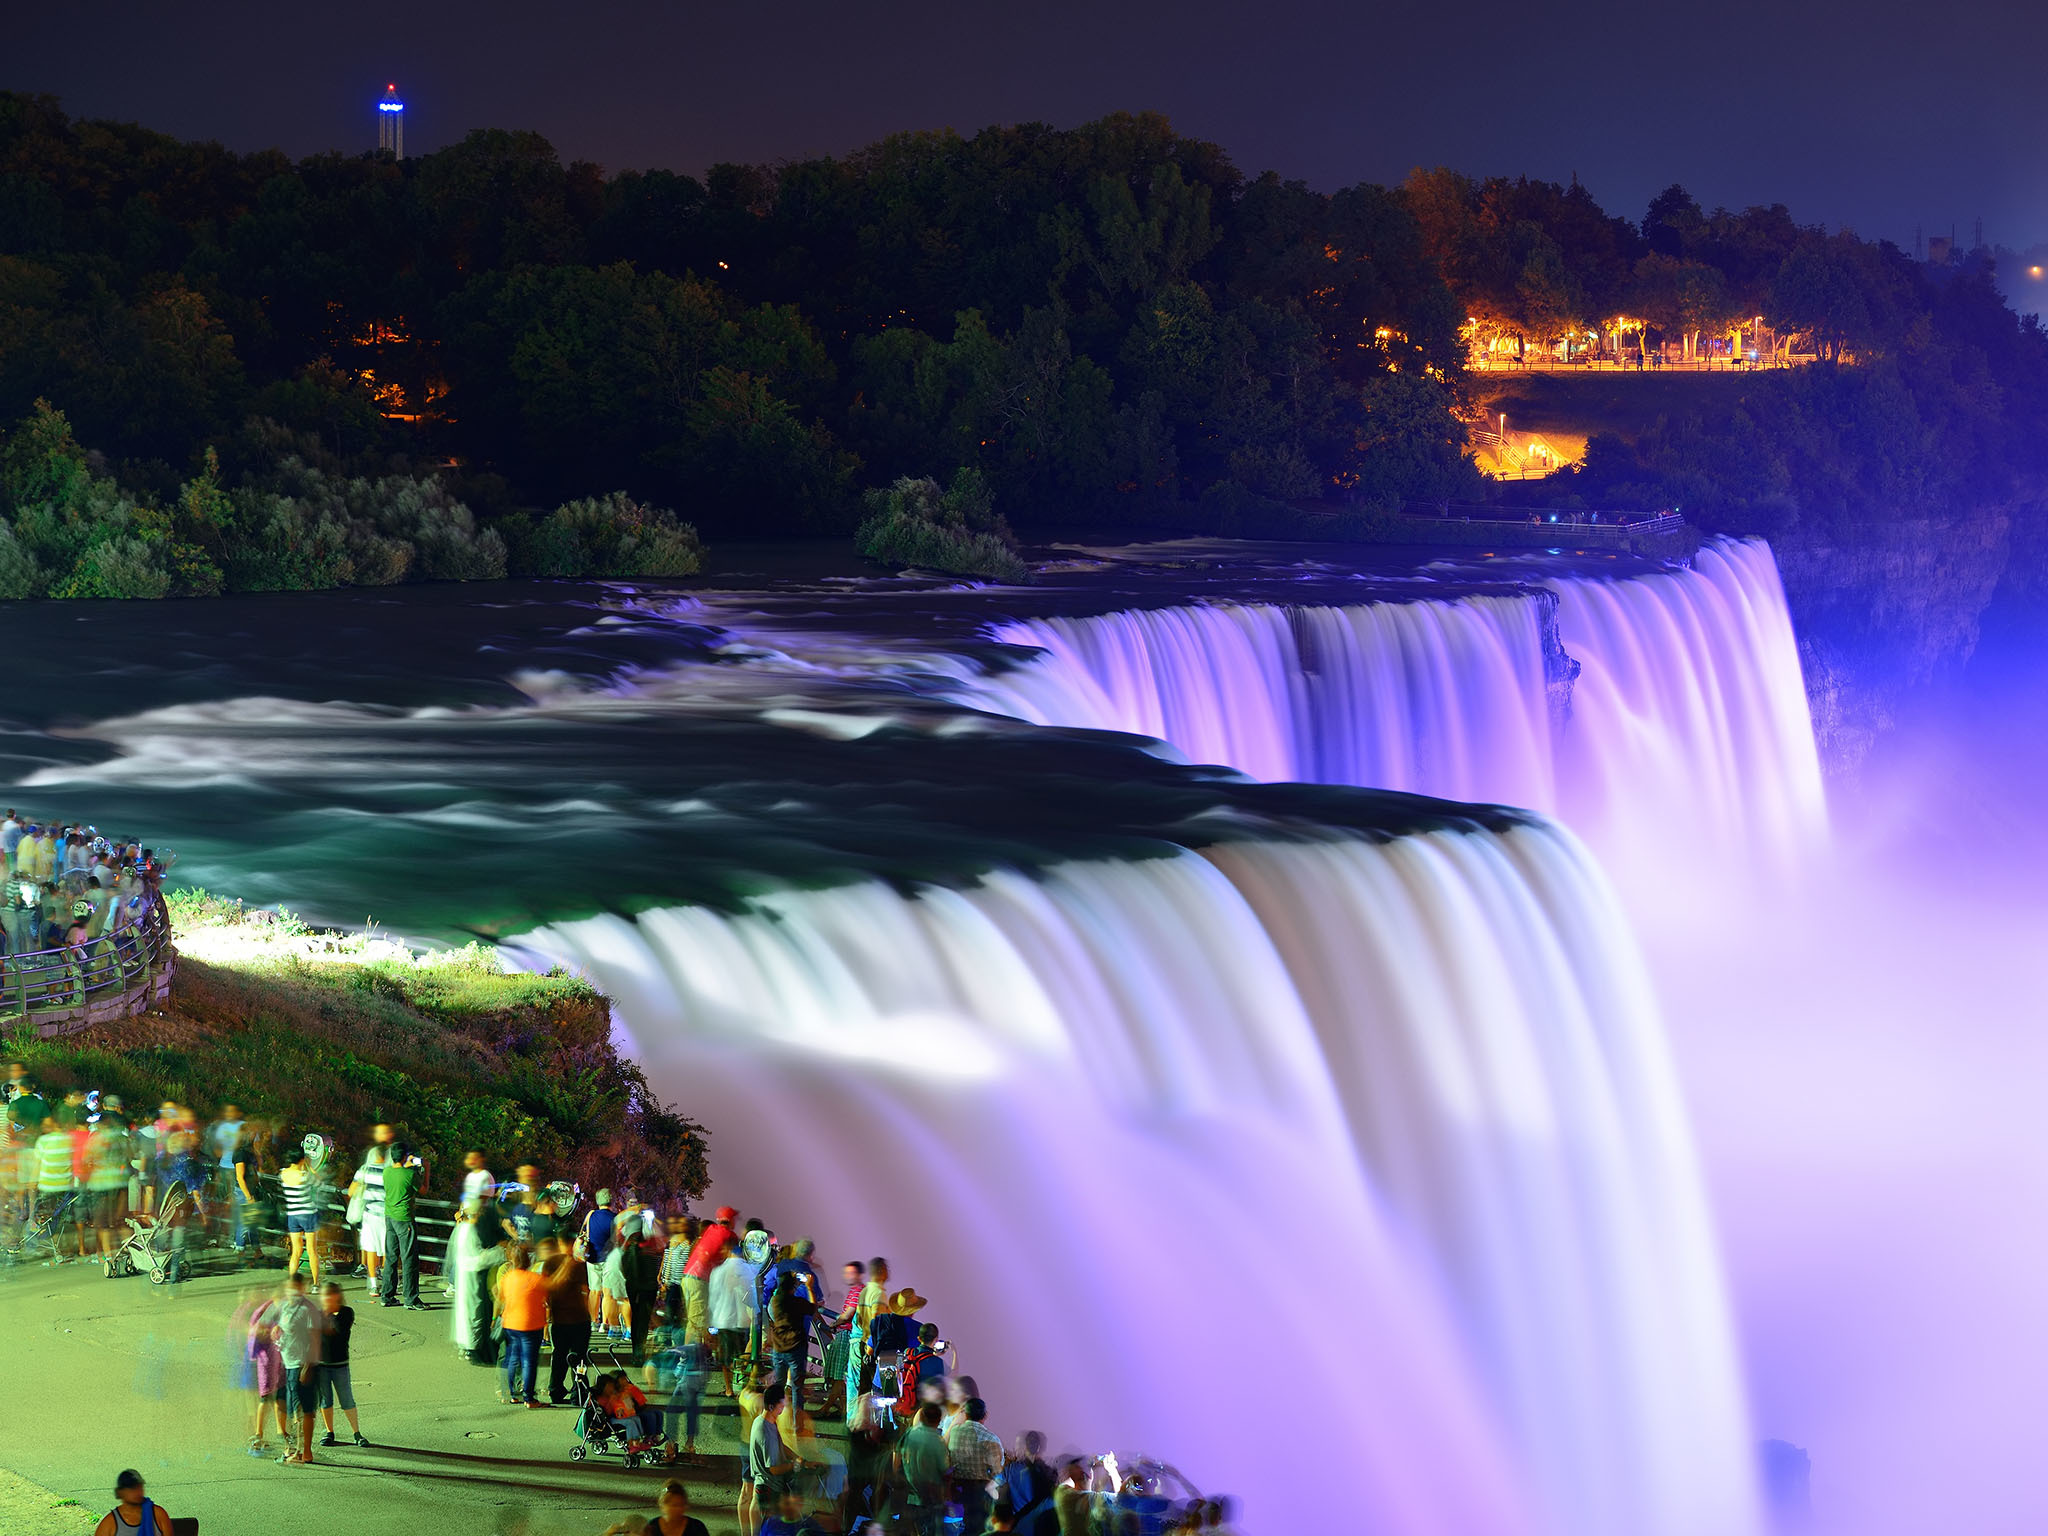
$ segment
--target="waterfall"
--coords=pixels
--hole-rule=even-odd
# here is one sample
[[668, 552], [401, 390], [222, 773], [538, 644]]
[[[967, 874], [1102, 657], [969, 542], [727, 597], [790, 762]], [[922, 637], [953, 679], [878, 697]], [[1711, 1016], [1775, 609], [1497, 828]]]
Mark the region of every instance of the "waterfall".
[[716, 1197], [818, 1238], [829, 1261], [881, 1251], [922, 1293], [1009, 1431], [1036, 1423], [1080, 1448], [1146, 1450], [1177, 1460], [1198, 1483], [1245, 1496], [1250, 1530], [1305, 1528], [1341, 1509], [1345, 1528], [1443, 1536], [1739, 1536], [1754, 1529], [1747, 1429], [1705, 1208], [1678, 1096], [1642, 971], [1601, 876], [1568, 833], [1534, 818], [1499, 832], [1456, 827], [1395, 837], [1236, 841], [1139, 860], [1066, 862], [1031, 875], [998, 867], [965, 887], [860, 884], [759, 894], [732, 911], [687, 906], [557, 923], [508, 946], [524, 964], [574, 967], [607, 993], [657, 1089], [700, 1113], [715, 1104]]
[[1702, 840], [1771, 857], [1813, 842], [1825, 824], [1824, 796], [1793, 635], [1773, 556], [1761, 540], [1709, 543], [1687, 567], [1615, 579], [1530, 572], [1548, 590], [1521, 597], [1479, 595], [1311, 607], [1229, 602], [1000, 623], [991, 636], [1038, 653], [1023, 665], [971, 681], [954, 692], [959, 701], [1042, 724], [1112, 729], [1159, 737], [1197, 761], [1225, 764], [1262, 779], [1347, 783], [1558, 812], [1606, 856], [1651, 839], [1679, 815]]

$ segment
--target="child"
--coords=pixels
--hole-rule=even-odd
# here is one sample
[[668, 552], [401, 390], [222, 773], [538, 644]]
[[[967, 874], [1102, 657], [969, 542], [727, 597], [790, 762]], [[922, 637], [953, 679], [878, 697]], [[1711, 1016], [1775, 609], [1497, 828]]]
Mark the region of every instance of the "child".
[[350, 1426], [355, 1447], [366, 1447], [371, 1443], [361, 1434], [350, 1374], [349, 1345], [355, 1315], [353, 1309], [345, 1305], [342, 1287], [331, 1280], [322, 1287], [322, 1336], [317, 1385], [317, 1405], [324, 1424], [323, 1448], [338, 1445], [334, 1430], [334, 1409], [339, 1405]]

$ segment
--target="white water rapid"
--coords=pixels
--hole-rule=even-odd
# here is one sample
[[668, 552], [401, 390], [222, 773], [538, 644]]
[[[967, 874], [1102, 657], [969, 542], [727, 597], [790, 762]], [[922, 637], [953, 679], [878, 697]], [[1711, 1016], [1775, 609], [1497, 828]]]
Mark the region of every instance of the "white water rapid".
[[733, 914], [692, 907], [555, 923], [510, 946], [524, 962], [580, 969], [608, 994], [657, 1088], [714, 1122], [715, 1196], [820, 1238], [825, 1259], [890, 1252], [1011, 1429], [1038, 1423], [1075, 1447], [1146, 1449], [1245, 1499], [1250, 1532], [1323, 1527], [1427, 1536], [1740, 1536], [1756, 1529], [1748, 1429], [1707, 1217], [1679, 1099], [1642, 969], [1603, 879], [1570, 835], [1537, 821], [1501, 833], [1444, 829], [1390, 840], [1238, 841], [1136, 862], [1070, 862], [1033, 876], [999, 870], [962, 889], [865, 884], [761, 895]]

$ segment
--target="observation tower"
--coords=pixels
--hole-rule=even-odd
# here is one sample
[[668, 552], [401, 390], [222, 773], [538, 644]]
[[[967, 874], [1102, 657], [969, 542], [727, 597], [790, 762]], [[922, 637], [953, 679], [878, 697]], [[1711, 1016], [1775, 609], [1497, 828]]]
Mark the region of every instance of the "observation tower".
[[390, 83], [377, 105], [379, 134], [378, 149], [391, 151], [396, 159], [402, 160], [404, 156], [403, 135], [404, 104], [397, 92], [395, 83]]

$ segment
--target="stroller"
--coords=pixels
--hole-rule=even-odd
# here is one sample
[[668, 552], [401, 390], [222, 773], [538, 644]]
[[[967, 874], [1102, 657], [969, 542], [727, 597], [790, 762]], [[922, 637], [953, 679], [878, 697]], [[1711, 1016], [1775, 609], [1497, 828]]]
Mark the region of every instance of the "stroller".
[[13, 1243], [4, 1250], [5, 1257], [11, 1262], [23, 1262], [40, 1259], [46, 1261], [56, 1259], [56, 1237], [66, 1223], [77, 1220], [77, 1208], [81, 1197], [74, 1192], [57, 1202], [54, 1208], [46, 1211], [38, 1207], [34, 1215], [21, 1226]]
[[185, 1208], [190, 1196], [183, 1183], [172, 1183], [156, 1216], [129, 1213], [124, 1219], [128, 1232], [112, 1255], [105, 1260], [104, 1267], [108, 1279], [147, 1271], [153, 1284], [167, 1284], [181, 1277], [185, 1262]]
[[619, 1455], [627, 1469], [637, 1469], [644, 1461], [653, 1459], [659, 1453], [659, 1441], [640, 1438], [638, 1425], [629, 1425], [613, 1420], [596, 1401], [593, 1394], [587, 1362], [580, 1361], [572, 1368], [572, 1400], [576, 1413], [577, 1443], [570, 1448], [569, 1457], [572, 1462], [582, 1462], [594, 1456]]

